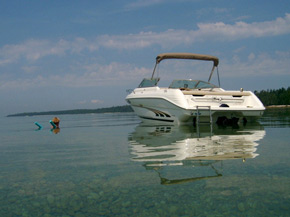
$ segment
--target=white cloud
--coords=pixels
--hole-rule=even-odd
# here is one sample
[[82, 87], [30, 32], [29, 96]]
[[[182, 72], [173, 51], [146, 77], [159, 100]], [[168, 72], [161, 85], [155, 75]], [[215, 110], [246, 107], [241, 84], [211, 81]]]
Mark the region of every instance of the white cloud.
[[254, 60], [256, 56], [254, 55], [256, 54], [252, 53], [248, 56], [248, 60], [250, 61]]
[[114, 49], [139, 49], [155, 45], [160, 45], [163, 47], [169, 47], [187, 44], [193, 44], [197, 42], [202, 42], [208, 40], [220, 41], [244, 39], [253, 37], [255, 38], [281, 35], [290, 33], [290, 14], [286, 14], [284, 18], [280, 17], [272, 21], [248, 23], [244, 22], [237, 22], [234, 24], [226, 24], [222, 22], [212, 23], [201, 23], [197, 24], [198, 28], [197, 30], [178, 30], [170, 29], [166, 31], [158, 33], [156, 32], [141, 32], [137, 34], [110, 36], [108, 35], [99, 37], [98, 40], [101, 46]]
[[133, 2], [126, 5], [125, 8], [127, 10], [134, 10], [146, 7], [154, 6], [160, 4], [167, 4], [171, 2], [173, 3], [188, 2], [195, 2], [200, 0], [136, 0], [138, 1], [133, 1]]
[[235, 55], [232, 60], [228, 60], [222, 63], [219, 68], [220, 76], [233, 77], [261, 76], [259, 77], [268, 76], [290, 75], [290, 70], [289, 72], [290, 64], [289, 60], [290, 56], [290, 52], [276, 52], [276, 55], [272, 56], [268, 54], [264, 53], [258, 54], [250, 53], [247, 60], [241, 60]]
[[[0, 89], [28, 89], [32, 87], [36, 87], [50, 88], [52, 84], [55, 86], [79, 88], [80, 87], [92, 87], [101, 86], [105, 88], [113, 88], [116, 86], [122, 85], [131, 87], [138, 85], [142, 78], [150, 76], [152, 72], [152, 68], [137, 67], [133, 65], [113, 62], [113, 63], [106, 65], [93, 64], [83, 67], [84, 73], [80, 74], [72, 74], [68, 73], [64, 75], [46, 75], [48, 76], [41, 75], [31, 78], [10, 80], [0, 79]], [[261, 76], [270, 76], [289, 75], [290, 61], [289, 63], [290, 52], [283, 52], [277, 51], [275, 54], [271, 55], [264, 53], [259, 54], [251, 53], [243, 61], [236, 54], [230, 59], [225, 59], [220, 63], [219, 70], [221, 78], [225, 77], [229, 78], [234, 77]], [[175, 67], [171, 67], [172, 73], [167, 73], [163, 74], [164, 70], [160, 70], [162, 81], [170, 80], [176, 77], [174, 73]], [[200, 65], [193, 65], [196, 67], [195, 76], [204, 76], [206, 77], [204, 69], [200, 69]], [[92, 100], [89, 102], [82, 102], [85, 103], [102, 103], [96, 100]], [[191, 64], [196, 64], [193, 62], [188, 62]], [[180, 69], [180, 65], [176, 68]], [[208, 71], [210, 71], [210, 65]]]
[[90, 102], [93, 104], [102, 104], [104, 102], [102, 100], [94, 99], [93, 98]]
[[140, 49], [155, 45], [159, 45], [165, 48], [172, 48], [181, 45], [187, 45], [210, 40], [218, 41], [235, 40], [249, 38], [276, 36], [290, 33], [290, 14], [286, 14], [284, 18], [280, 17], [272, 21], [248, 23], [242, 22], [237, 22], [234, 24], [226, 24], [222, 22], [214, 23], [201, 23], [197, 24], [198, 28], [197, 30], [178, 30], [172, 29], [162, 32], [141, 32], [137, 34], [121, 35], [102, 35], [93, 40], [88, 40], [84, 38], [77, 38], [71, 41], [62, 39], [56, 42], [52, 42], [47, 40], [37, 40], [31, 39], [21, 44], [9, 45], [0, 48], [0, 66], [6, 64], [13, 63], [21, 58], [24, 58], [29, 61], [35, 61], [46, 56], [63, 56], [69, 54], [78, 54], [85, 50], [92, 52], [97, 51], [101, 47], [113, 49], [125, 49], [129, 50]]
[[88, 85], [92, 84], [92, 86], [96, 84], [97, 83], [101, 83], [105, 85], [112, 83], [113, 84], [118, 83], [118, 81], [127, 81], [137, 79], [141, 77], [148, 76], [152, 71], [152, 69], [148, 69], [143, 67], [137, 67], [133, 65], [114, 62], [111, 63], [107, 65], [101, 65], [96, 63], [90, 65], [84, 66], [84, 73], [82, 77], [83, 81], [79, 81], [80, 86], [81, 85]]
[[225, 15], [233, 10], [234, 9], [226, 8], [209, 7], [205, 7], [207, 8], [202, 8], [195, 11], [195, 14], [199, 17], [208, 17], [206, 18], [212, 17], [213, 14], [218, 15], [220, 14]]
[[244, 38], [255, 37], [264, 37], [288, 34], [290, 33], [290, 14], [286, 14], [284, 18], [277, 18], [276, 20], [263, 22], [246, 23], [244, 22], [237, 22], [233, 25], [223, 23], [223, 22], [204, 24], [198, 24], [199, 29], [196, 33], [199, 35], [207, 37], [214, 36], [219, 39], [228, 40], [235, 40]]
[[10, 63], [22, 57], [23, 57], [27, 60], [32, 61], [38, 60], [40, 58], [44, 56], [51, 55], [62, 55], [67, 48], [66, 49], [67, 44], [62, 40], [54, 44], [46, 40], [29, 40], [21, 44], [13, 45], [7, 45], [3, 47], [0, 51], [0, 56], [2, 60], [1, 62], [4, 63]]
[[104, 101], [97, 99], [93, 99], [89, 101], [85, 100], [80, 101], [77, 103], [82, 105], [85, 104], [90, 104], [88, 103], [93, 104], [103, 104], [104, 102]]
[[22, 70], [28, 74], [32, 74], [39, 70], [39, 67], [37, 66], [24, 66], [23, 65]]
[[125, 9], [134, 10], [132, 9], [137, 9], [145, 7], [154, 6], [152, 5], [160, 4], [166, 1], [164, 0], [139, 0], [128, 4], [128, 5], [125, 6]]
[[86, 104], [88, 102], [85, 100], [81, 100], [83, 101], [79, 101], [78, 104]]
[[79, 69], [84, 72], [80, 74], [76, 74], [68, 73], [61, 75], [40, 75], [30, 78], [20, 78], [12, 80], [2, 79], [0, 78], [0, 89], [28, 89], [32, 87], [51, 87], [52, 83], [54, 86], [71, 87], [76, 87], [74, 88], [82, 87], [105, 86], [114, 88], [114, 86], [122, 84], [132, 84], [132, 80], [134, 85], [136, 81], [138, 81], [144, 77], [148, 77], [152, 72], [152, 68], [148, 69], [143, 67], [137, 67], [133, 65], [114, 62], [107, 65], [93, 64], [85, 66]]
[[64, 40], [62, 39], [56, 42], [52, 42], [47, 40], [37, 40], [33, 39], [26, 41], [21, 44], [11, 45], [7, 45], [0, 49], [0, 66], [6, 64], [12, 63], [22, 58], [29, 61], [35, 61], [43, 57], [48, 56], [63, 56], [67, 53], [79, 53], [86, 49], [90, 51], [94, 51], [98, 49], [98, 44], [94, 41], [89, 41], [83, 38], [76, 38], [75, 40], [71, 41]]

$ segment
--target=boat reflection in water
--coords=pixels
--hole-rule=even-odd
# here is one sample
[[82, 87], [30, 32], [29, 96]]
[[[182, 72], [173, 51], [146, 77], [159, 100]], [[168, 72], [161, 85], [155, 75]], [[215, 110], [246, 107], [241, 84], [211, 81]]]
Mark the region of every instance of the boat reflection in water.
[[[262, 127], [256, 123], [255, 125], [240, 126], [236, 129], [232, 127], [225, 127], [221, 128], [217, 126], [211, 127], [207, 125], [202, 125], [197, 128], [189, 126], [150, 126], [141, 124], [137, 126], [134, 132], [129, 135], [130, 150], [133, 161], [143, 162], [144, 167], [148, 170], [155, 170], [161, 178], [161, 184], [176, 184], [204, 179], [213, 178], [222, 176], [222, 165], [224, 160], [241, 159], [244, 163], [247, 158], [254, 158], [258, 155], [257, 151], [258, 141], [265, 137], [265, 132]], [[172, 175], [172, 179], [167, 177]]]

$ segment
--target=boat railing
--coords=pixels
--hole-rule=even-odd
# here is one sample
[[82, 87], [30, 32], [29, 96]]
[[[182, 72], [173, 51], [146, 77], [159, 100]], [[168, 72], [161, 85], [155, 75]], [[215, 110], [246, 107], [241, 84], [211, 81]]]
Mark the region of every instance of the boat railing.
[[242, 98], [231, 98], [215, 97], [194, 97], [196, 98], [191, 98], [192, 101], [197, 102], [223, 102], [228, 101], [232, 103], [243, 103], [245, 100]]
[[195, 96], [201, 95], [199, 96], [206, 95], [215, 95], [228, 96], [239, 97], [246, 96], [250, 96], [251, 94], [251, 93], [247, 91], [248, 92], [231, 91], [221, 91], [217, 92], [211, 91], [203, 91], [195, 90], [197, 91], [192, 90], [194, 91], [188, 90], [190, 91], [186, 90], [184, 90], [181, 92], [185, 95], [197, 95]]

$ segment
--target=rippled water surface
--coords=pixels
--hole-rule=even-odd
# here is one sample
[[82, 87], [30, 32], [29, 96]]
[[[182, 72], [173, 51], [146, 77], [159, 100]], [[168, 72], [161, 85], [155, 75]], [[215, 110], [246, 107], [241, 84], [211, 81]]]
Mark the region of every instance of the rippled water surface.
[[[49, 121], [54, 117], [46, 116], [0, 118], [2, 124], [0, 128], [0, 216], [7, 217], [57, 216], [62, 217], [129, 216], [290, 216], [290, 109], [280, 109], [278, 110], [268, 110], [258, 123], [235, 127], [212, 127], [203, 124], [198, 128], [187, 126], [151, 126], [140, 124], [140, 120], [132, 113], [123, 114], [67, 115], [60, 116], [60, 132], [51, 131]], [[44, 127], [40, 130], [33, 122], [37, 122]]]

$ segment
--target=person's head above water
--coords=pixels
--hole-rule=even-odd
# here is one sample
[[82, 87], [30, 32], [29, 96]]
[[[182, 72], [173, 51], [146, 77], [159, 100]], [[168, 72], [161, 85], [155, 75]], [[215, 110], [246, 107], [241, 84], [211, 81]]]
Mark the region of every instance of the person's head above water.
[[53, 124], [54, 123], [58, 128], [59, 126], [60, 119], [58, 117], [54, 117], [52, 120]]

